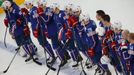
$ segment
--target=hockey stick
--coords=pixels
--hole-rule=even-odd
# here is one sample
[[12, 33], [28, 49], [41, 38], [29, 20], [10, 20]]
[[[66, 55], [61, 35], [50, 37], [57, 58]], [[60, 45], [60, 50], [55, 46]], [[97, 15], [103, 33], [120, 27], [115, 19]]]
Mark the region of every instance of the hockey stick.
[[[49, 68], [45, 75], [47, 75], [51, 68], [52, 69], [53, 68], [53, 72], [54, 70], [55, 72], [56, 68], [51, 67], [54, 65], [52, 64], [56, 63], [54, 61], [51, 65], [47, 65]], [[68, 39], [64, 45], [61, 50], [64, 49], [69, 41]], [[59, 74], [60, 68], [60, 66], [57, 73]], [[58, 57], [57, 55], [56, 60]]]
[[3, 71], [3, 73], [6, 73], [9, 69], [16, 56], [19, 51], [20, 47], [19, 46], [16, 50], [15, 48], [16, 52], [11, 61], [6, 70]]
[[[82, 61], [80, 62], [82, 70], [80, 74], [81, 75], [83, 71], [84, 75], [87, 75], [86, 70], [85, 72], [84, 68], [86, 65], [83, 66]], [[75, 35], [74, 27], [73, 29], [73, 34], [74, 42], [77, 43]], [[82, 56], [80, 54], [79, 52], [79, 56]], [[88, 60], [87, 58], [86, 63]]]
[[[60, 69], [61, 71], [61, 67], [60, 65], [56, 75], [59, 75]], [[62, 61], [61, 62], [62, 64]]]
[[[30, 50], [27, 50], [31, 58], [30, 61], [32, 58], [33, 62], [34, 62], [39, 65], [42, 65], [42, 63], [38, 61], [37, 62], [38, 58], [37, 59], [33, 57], [32, 52], [31, 54]], [[23, 18], [25, 19], [26, 23], [25, 27], [26, 26], [28, 25], [28, 21], [27, 20], [24, 16], [23, 14]], [[31, 48], [30, 47], [30, 49], [31, 49]]]
[[32, 57], [33, 61], [34, 62], [39, 65], [42, 65], [42, 63], [33, 58]]
[[95, 71], [94, 75], [96, 75], [98, 71], [100, 73], [102, 69], [103, 73], [100, 75], [104, 75], [104, 71], [105, 73], [106, 71], [103, 67], [102, 65], [101, 67], [101, 62], [100, 62], [97, 64], [98, 66], [97, 70], [96, 68]]
[[49, 68], [45, 75], [47, 75], [47, 74], [50, 70], [50, 69], [54, 71], [57, 69], [53, 67], [52, 67], [55, 62], [57, 58], [57, 56], [54, 61], [50, 66], [47, 61], [49, 61], [47, 59], [47, 55], [45, 50], [47, 49], [45, 48], [44, 52], [46, 60], [45, 63], [46, 61], [46, 66]]
[[[56, 56], [56, 58], [52, 64], [50, 66], [47, 61], [46, 59], [46, 66], [49, 68], [45, 75], [47, 75], [50, 70], [50, 69], [54, 71], [57, 69], [53, 67], [52, 67], [55, 62], [57, 58]], [[45, 55], [45, 58], [47, 58], [46, 53], [46, 51], [44, 51]]]
[[[70, 39], [66, 40], [66, 42], [64, 46], [61, 48], [64, 49], [70, 40], [68, 40]], [[56, 75], [59, 75], [60, 69], [61, 71], [61, 67], [60, 65]], [[62, 61], [61, 62], [62, 64]]]
[[95, 72], [94, 75], [96, 75], [99, 70], [99, 68], [97, 68], [96, 70], [95, 68]]
[[[116, 69], [115, 65], [113, 65], [116, 75], [118, 75], [117, 69]], [[109, 56], [109, 57], [112, 61], [112, 57]]]
[[[118, 59], [121, 66], [122, 72], [123, 70], [123, 75], [127, 75], [126, 74], [124, 70], [123, 65], [120, 58], [119, 54], [115, 51], [116, 55], [117, 55], [117, 59]], [[111, 41], [113, 42], [112, 36], [110, 36]], [[117, 74], [118, 74], [117, 70], [116, 73]], [[117, 48], [116, 50], [118, 50]], [[116, 71], [116, 68], [115, 69]]]
[[[114, 62], [111, 60], [113, 59], [110, 54], [109, 52], [109, 48], [108, 50], [108, 57], [111, 61], [109, 62], [113, 63], [113, 67], [115, 71], [116, 75], [118, 75], [118, 74], [115, 64], [114, 66]], [[110, 39], [109, 37], [110, 41], [114, 42], [113, 41], [113, 40], [111, 36], [110, 35]], [[106, 41], [107, 41], [107, 40], [106, 39]], [[112, 65], [112, 64], [111, 63], [111, 65]], [[108, 70], [109, 70], [109, 69], [108, 68]], [[111, 72], [110, 71], [110, 73], [111, 73]]]
[[8, 28], [6, 26], [6, 29], [4, 37], [4, 44], [7, 49], [6, 39], [7, 33]]
[[56, 71], [56, 68], [52, 67], [53, 66], [55, 62], [58, 57], [56, 57], [55, 61], [50, 65], [47, 64], [48, 69], [49, 68], [45, 74], [46, 75], [48, 74], [50, 70]]
[[[7, 49], [6, 40], [6, 39], [8, 27], [6, 27], [6, 29], [4, 37], [4, 44]], [[6, 14], [10, 16], [8, 17], [11, 18], [9, 11], [8, 10]]]
[[[81, 73], [80, 71], [80, 75], [82, 75], [82, 72], [86, 71], [84, 69], [86, 66], [86, 64], [83, 66]], [[88, 57], [86, 61], [87, 64], [88, 59]]]
[[95, 68], [95, 72], [94, 75], [96, 75], [99, 70], [100, 72], [99, 65], [96, 70]]
[[[84, 66], [83, 65], [81, 60], [81, 62], [82, 72], [80, 73], [82, 73], [83, 71], [84, 75], [87, 75], [86, 71], [84, 70]], [[80, 75], [81, 75], [81, 74], [80, 74]]]
[[34, 62], [39, 65], [42, 65], [42, 63], [38, 61], [37, 60], [39, 59], [35, 59], [32, 54], [32, 52], [31, 54], [29, 50], [27, 51], [29, 52], [31, 59], [32, 57], [33, 62]]
[[[47, 50], [45, 46], [44, 50], [45, 48], [44, 53], [45, 57], [46, 61], [45, 59], [46, 65], [48, 68], [49, 68], [45, 75], [47, 75], [47, 74], [50, 70], [50, 69], [54, 71], [57, 69], [51, 66], [53, 66], [54, 63], [52, 63], [52, 65], [48, 65], [48, 61], [47, 63], [48, 59], [47, 61], [47, 56], [46, 52]], [[43, 37], [44, 39], [44, 34], [42, 29], [42, 25], [40, 25], [41, 30], [41, 34]], [[46, 22], [42, 16], [38, 17], [40, 18], [45, 22]], [[44, 40], [43, 42], [44, 47], [45, 45]], [[56, 59], [53, 61], [55, 62], [57, 58], [56, 56]], [[39, 23], [39, 18], [38, 21]], [[45, 38], [46, 38], [46, 37], [45, 36]]]
[[[80, 63], [82, 70], [80, 74], [81, 75], [83, 71], [84, 75], [87, 75], [86, 71], [84, 69], [88, 60], [87, 58], [85, 65], [83, 67], [82, 61], [80, 61]], [[79, 51], [79, 56], [81, 56], [80, 53]]]
[[[46, 65], [48, 60], [47, 59], [46, 48], [44, 48], [45, 50], [44, 51], [45, 57], [46, 61], [45, 59]], [[41, 31], [41, 34], [43, 38], [43, 39], [47, 37], [44, 37], [44, 34], [42, 29], [42, 25], [40, 25], [41, 30], [40, 28]], [[42, 40], [43, 42], [44, 47], [45, 45], [44, 40]], [[39, 19], [38, 20], [37, 18], [38, 22], [40, 22]], [[38, 24], [38, 26], [39, 26], [39, 25]]]

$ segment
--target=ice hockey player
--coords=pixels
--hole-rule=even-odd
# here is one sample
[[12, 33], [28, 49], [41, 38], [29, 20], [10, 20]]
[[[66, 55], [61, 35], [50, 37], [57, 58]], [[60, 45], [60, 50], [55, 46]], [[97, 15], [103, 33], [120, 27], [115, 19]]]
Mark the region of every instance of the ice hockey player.
[[120, 52], [122, 57], [121, 60], [122, 58], [121, 63], [122, 61], [123, 65], [126, 75], [130, 75], [130, 61], [131, 57], [130, 59], [131, 55], [128, 54], [128, 46], [129, 44], [128, 39], [129, 31], [127, 30], [123, 30], [122, 33], [122, 37], [123, 39], [121, 44], [120, 45]]
[[[73, 31], [72, 32], [73, 28], [71, 25], [74, 24], [75, 25], [78, 23], [75, 24], [75, 22], [79, 21], [73, 18], [76, 18], [74, 17], [73, 17], [72, 4], [70, 4], [65, 7], [65, 12], [63, 11], [60, 12], [59, 19], [58, 19], [61, 24], [61, 26], [62, 26], [60, 31], [59, 34], [59, 38], [65, 45], [66, 41], [68, 41], [67, 46], [66, 45], [65, 49], [69, 50], [70, 53], [72, 58], [75, 62], [75, 64], [71, 66], [73, 67], [77, 67], [78, 66], [78, 62], [82, 61], [78, 59], [80, 58], [79, 53], [77, 49], [74, 44], [74, 40]], [[70, 16], [70, 20], [69, 18]], [[72, 21], [73, 19], [73, 23]]]
[[105, 14], [106, 13], [102, 10], [97, 10], [96, 13], [96, 18], [99, 22], [100, 20], [99, 25], [99, 26], [103, 27], [104, 26], [102, 22], [102, 18]]
[[130, 61], [130, 67], [131, 75], [134, 75], [134, 33], [130, 33], [128, 36], [128, 40], [130, 43], [128, 47], [128, 52], [131, 56]]
[[74, 5], [72, 4], [68, 4], [68, 5], [65, 9], [65, 11], [68, 17], [68, 23], [65, 28], [64, 30], [65, 32], [66, 40], [69, 40], [68, 46], [67, 47], [69, 51], [74, 62], [74, 66], [73, 64], [72, 67], [76, 67], [79, 66], [79, 62], [83, 61], [82, 60], [82, 58], [78, 50], [75, 45], [76, 37], [75, 39], [75, 34], [74, 30], [76, 26], [77, 26], [79, 21], [78, 16], [74, 13], [76, 13], [76, 10], [74, 10]]
[[74, 26], [74, 31], [75, 35], [74, 33], [76, 44], [77, 49], [81, 51], [85, 50], [87, 49], [84, 49], [83, 45], [84, 47], [84, 43], [82, 41], [83, 38], [81, 38], [85, 36], [83, 35], [84, 31], [84, 27], [85, 26], [81, 25], [81, 20], [79, 19], [82, 19], [81, 14], [82, 11], [80, 6], [74, 6], [73, 11], [75, 12], [73, 12], [75, 17], [78, 19], [78, 24], [77, 24], [75, 28]]
[[121, 66], [123, 69], [123, 74], [129, 75], [130, 73], [129, 69], [130, 67], [130, 55], [128, 53], [128, 49], [127, 48], [129, 44], [127, 40], [127, 39], [129, 32], [128, 30], [124, 30], [120, 29], [122, 28], [122, 25], [120, 21], [118, 21], [114, 22], [114, 24], [112, 25], [115, 35], [114, 33], [114, 38], [116, 41], [116, 48], [119, 50], [116, 50], [116, 51], [120, 57], [121, 61], [120, 59], [120, 63], [122, 63]]
[[102, 46], [101, 48], [101, 43], [98, 37], [98, 34], [96, 32], [96, 27], [97, 27], [94, 21], [90, 19], [89, 14], [85, 13], [87, 14], [83, 14], [83, 19], [81, 19], [82, 21], [83, 27], [84, 25], [84, 30], [86, 33], [86, 39], [85, 37], [86, 41], [85, 39], [86, 45], [84, 46], [87, 46], [87, 51], [86, 49], [84, 54], [88, 56], [88, 58], [91, 62], [92, 66], [89, 67], [91, 67], [95, 65], [98, 65], [99, 66], [101, 55], [102, 57], [102, 48], [101, 50]]
[[[96, 75], [96, 73], [99, 73], [100, 75], [104, 75], [105, 71], [106, 73], [105, 66], [106, 66], [105, 63], [106, 64], [110, 63], [110, 59], [105, 55], [102, 55], [101, 60], [100, 58], [100, 63], [98, 63], [98, 67], [99, 68], [95, 69], [95, 74], [94, 75]], [[101, 46], [102, 45], [102, 37], [104, 37], [105, 33], [105, 28], [100, 26], [97, 26], [96, 30], [96, 34], [97, 33], [99, 38], [101, 38], [101, 39], [98, 40], [101, 42]], [[105, 64], [103, 66], [102, 63]], [[103, 52], [104, 51], [100, 52], [103, 53]]]
[[75, 12], [73, 12], [75, 17], [78, 19], [78, 24], [77, 24], [75, 28], [74, 26], [74, 34], [76, 46], [76, 48], [84, 54], [87, 58], [87, 60], [89, 60], [89, 61], [87, 61], [86, 60], [86, 65], [87, 67], [91, 67], [92, 65], [89, 66], [90, 62], [89, 63], [90, 60], [89, 59], [89, 57], [87, 52], [88, 48], [86, 40], [86, 33], [84, 29], [84, 27], [82, 23], [83, 16], [82, 13], [81, 15], [82, 11], [80, 6], [74, 6], [73, 11]]
[[67, 62], [67, 60], [71, 59], [67, 51], [65, 45], [67, 44], [67, 40], [64, 45], [62, 42], [61, 44], [61, 39], [57, 36], [60, 34], [58, 34], [60, 30], [61, 28], [62, 30], [63, 25], [65, 25], [67, 21], [64, 17], [66, 16], [64, 11], [60, 10], [60, 6], [56, 3], [53, 3], [51, 7], [50, 7], [53, 11], [53, 17], [52, 18], [55, 24], [55, 26], [58, 26], [54, 28], [58, 28], [57, 29], [56, 33], [57, 31], [56, 35], [53, 35], [56, 37], [51, 39], [53, 43], [54, 48], [56, 51], [57, 55], [59, 55], [61, 62], [60, 67], [64, 66]]
[[124, 31], [120, 28], [122, 28], [122, 25], [120, 21], [116, 21], [116, 23], [115, 21], [113, 25], [112, 23], [112, 27], [114, 32], [114, 38], [116, 41], [116, 46], [118, 49], [122, 41], [122, 31]]
[[81, 23], [81, 22], [83, 18], [83, 16], [81, 14], [82, 11], [80, 6], [75, 6], [73, 9], [74, 13], [73, 11], [75, 17], [78, 19], [78, 24], [77, 24], [75, 28], [74, 26], [74, 34], [75, 38], [76, 48], [80, 51], [86, 56], [89, 56], [85, 54], [87, 53], [85, 52], [87, 49], [86, 44], [86, 40], [85, 42], [86, 38], [86, 34], [84, 30], [84, 27]]
[[29, 43], [29, 38], [28, 37], [30, 34], [31, 33], [27, 30], [24, 29], [28, 29], [23, 25], [25, 25], [24, 20], [22, 17], [24, 16], [22, 15], [20, 10], [18, 6], [13, 2], [8, 1], [4, 1], [3, 4], [5, 10], [6, 16], [5, 20], [4, 18], [4, 23], [6, 27], [9, 27], [9, 32], [12, 37], [20, 48], [21, 45], [25, 51], [29, 56], [29, 58], [25, 60], [26, 62], [31, 59], [36, 59], [34, 57], [35, 53], [30, 47], [31, 40]]
[[[110, 16], [109, 15], [105, 15], [101, 18], [104, 19], [102, 21], [104, 25], [105, 30], [105, 34], [102, 40], [102, 46], [103, 54], [110, 58], [111, 62], [110, 61], [111, 65], [114, 65], [112, 66], [116, 69], [115, 70], [117, 69], [121, 74], [122, 72], [121, 64], [119, 60], [120, 60], [119, 57], [116, 52], [117, 48], [116, 50], [116, 42], [114, 38], [113, 40], [114, 36], [114, 33], [111, 26], [112, 25], [110, 21]], [[109, 70], [107, 65], [106, 64], [104, 65], [103, 63], [103, 67], [105, 67], [105, 71], [106, 71], [108, 75], [111, 75], [111, 72]]]
[[56, 18], [54, 17], [56, 17], [55, 12], [58, 10], [56, 9], [60, 9], [59, 8], [58, 4], [54, 3], [49, 7], [48, 6], [45, 12], [45, 15], [41, 17], [45, 20], [47, 21], [43, 21], [46, 25], [47, 30], [45, 34], [47, 35], [47, 36], [51, 41], [53, 48], [55, 51], [57, 55], [61, 61], [61, 64], [59, 65], [60, 67], [64, 66], [67, 62], [68, 58], [70, 59], [70, 57], [67, 52], [67, 50], [66, 52], [64, 46], [58, 38], [58, 36], [59, 26], [57, 24], [58, 22]]
[[24, 19], [23, 23], [24, 21], [24, 27], [25, 27], [24, 31], [29, 40], [30, 43], [31, 41], [30, 45], [30, 49], [31, 47], [33, 51], [34, 50], [36, 54], [37, 55], [36, 51], [37, 53], [37, 48], [32, 41], [30, 34], [30, 30], [28, 24], [29, 20], [30, 21], [28, 17], [30, 16], [29, 13], [29, 11], [25, 8], [21, 8], [21, 12], [23, 16], [23, 21]]
[[[43, 11], [41, 10], [40, 12], [39, 9], [36, 7], [35, 7], [31, 1], [26, 1], [25, 4], [26, 8], [31, 10], [30, 11], [29, 13], [30, 15], [29, 19], [30, 17], [30, 21], [32, 29], [33, 34], [36, 39], [37, 37], [37, 39], [39, 43], [49, 55], [52, 59], [51, 61], [50, 59], [50, 62], [54, 60], [55, 60], [55, 56], [50, 44], [49, 43], [46, 38], [45, 31], [46, 31], [45, 26], [42, 22], [40, 18], [39, 19], [40, 14], [37, 14]], [[43, 12], [42, 14], [44, 14]]]

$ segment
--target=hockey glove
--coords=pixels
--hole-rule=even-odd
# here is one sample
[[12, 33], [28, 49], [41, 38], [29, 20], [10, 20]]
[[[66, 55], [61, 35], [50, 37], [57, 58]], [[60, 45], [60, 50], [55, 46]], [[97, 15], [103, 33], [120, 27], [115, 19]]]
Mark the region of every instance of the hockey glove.
[[71, 28], [72, 26], [73, 28], [76, 27], [76, 26], [78, 22], [77, 18], [74, 16], [70, 16], [68, 20], [68, 22]]
[[71, 29], [68, 29], [67, 33], [65, 34], [67, 39], [71, 39], [72, 35], [72, 33]]
[[22, 21], [19, 17], [19, 20], [18, 18], [16, 23], [19, 27], [21, 25]]
[[68, 29], [67, 28], [66, 24], [64, 24], [63, 27], [64, 30]]
[[37, 29], [35, 29], [33, 33], [35, 38], [38, 38], [39, 36], [39, 30]]
[[48, 38], [50, 38], [48, 32], [45, 32], [45, 36]]
[[106, 46], [102, 48], [103, 52], [104, 55], [108, 55], [108, 47]]
[[116, 42], [114, 40], [111, 44], [111, 48], [115, 51], [116, 51]]
[[75, 28], [78, 23], [77, 19], [75, 18], [73, 18], [72, 21], [72, 27]]
[[9, 22], [8, 19], [5, 18], [4, 21], [5, 26], [8, 27]]
[[114, 33], [112, 30], [110, 30], [106, 32], [106, 37], [107, 39], [111, 38]]
[[131, 71], [130, 66], [131, 68], [130, 64], [126, 64], [127, 70], [130, 72]]
[[88, 54], [91, 58], [95, 56], [95, 50], [91, 48], [89, 49], [88, 50]]
[[120, 46], [122, 51], [126, 51], [127, 50], [127, 46], [129, 46], [125, 43], [121, 43], [121, 45]]
[[28, 26], [25, 26], [24, 31], [23, 29], [24, 33], [24, 34], [26, 37], [30, 35], [30, 31]]

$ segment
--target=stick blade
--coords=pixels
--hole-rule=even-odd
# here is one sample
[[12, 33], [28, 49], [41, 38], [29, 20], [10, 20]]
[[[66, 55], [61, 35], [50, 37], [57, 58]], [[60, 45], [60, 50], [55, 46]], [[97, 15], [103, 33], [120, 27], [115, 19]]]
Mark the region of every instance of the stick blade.
[[2, 72], [5, 73], [8, 71], [6, 70], [4, 71]]
[[53, 67], [47, 64], [47, 67], [54, 71], [56, 71], [56, 68]]
[[34, 59], [33, 58], [33, 62], [34, 62], [39, 65], [40, 65], [41, 67], [42, 63]]

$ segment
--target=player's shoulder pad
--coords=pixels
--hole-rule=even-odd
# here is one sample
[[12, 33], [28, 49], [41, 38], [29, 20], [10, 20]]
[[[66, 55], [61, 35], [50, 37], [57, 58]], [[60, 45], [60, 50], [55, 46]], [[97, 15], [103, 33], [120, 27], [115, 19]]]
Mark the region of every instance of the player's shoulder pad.
[[90, 20], [93, 25], [97, 25], [96, 24], [94, 20]]
[[38, 8], [34, 6], [31, 10], [31, 15], [34, 17], [32, 18], [37, 18], [38, 16], [37, 9]]
[[64, 16], [64, 11], [62, 10], [60, 10], [59, 16], [60, 18]]

